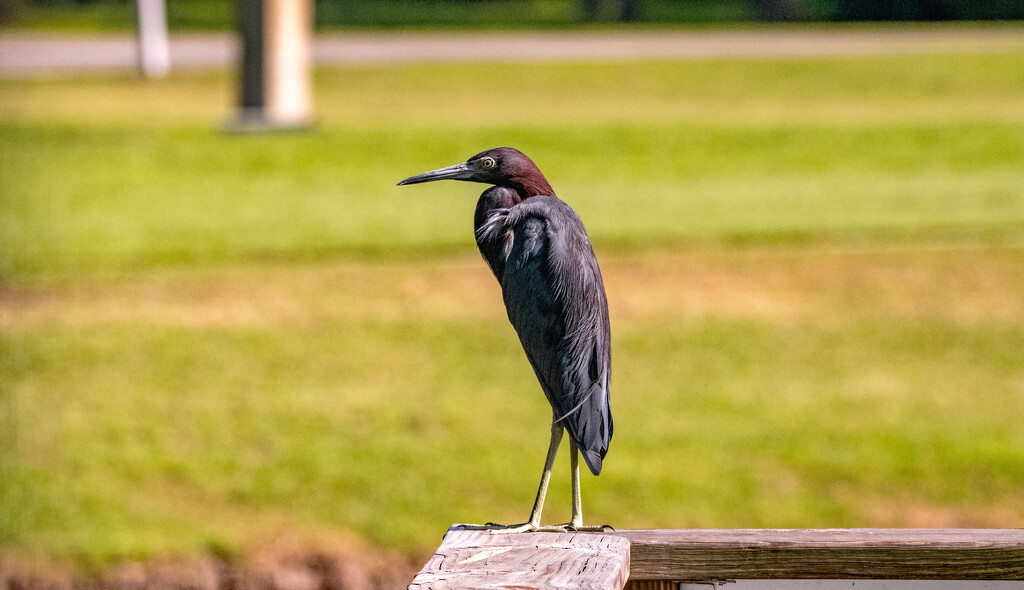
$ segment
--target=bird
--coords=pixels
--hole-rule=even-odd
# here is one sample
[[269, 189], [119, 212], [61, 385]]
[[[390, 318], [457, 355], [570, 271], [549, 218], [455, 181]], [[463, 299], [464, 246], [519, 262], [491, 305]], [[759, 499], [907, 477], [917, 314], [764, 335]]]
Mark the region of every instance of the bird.
[[[601, 531], [604, 527], [584, 527], [580, 486], [579, 454], [594, 475], [599, 475], [614, 431], [610, 403], [611, 359], [611, 337], [607, 297], [601, 272], [585, 228], [578, 214], [557, 196], [547, 179], [531, 159], [515, 148], [500, 147], [478, 153], [461, 163], [416, 175], [398, 182], [399, 186], [449, 179], [494, 185], [481, 193], [474, 212], [475, 243], [500, 285], [507, 314], [553, 412], [550, 442], [537, 494], [528, 522], [512, 525], [478, 525], [494, 533], [589, 531]], [[542, 526], [541, 515], [557, 451], [565, 430], [569, 438], [572, 500], [571, 520], [563, 525]]]

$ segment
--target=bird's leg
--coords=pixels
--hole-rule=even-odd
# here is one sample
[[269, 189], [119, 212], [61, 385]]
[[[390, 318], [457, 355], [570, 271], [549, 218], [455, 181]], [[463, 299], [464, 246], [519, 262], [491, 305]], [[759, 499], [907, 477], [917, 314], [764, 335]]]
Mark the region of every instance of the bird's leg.
[[570, 449], [571, 465], [572, 512], [570, 526], [575, 529], [579, 529], [583, 526], [582, 507], [578, 450], [576, 443], [571, 441]]
[[543, 473], [529, 522], [513, 525], [502, 525], [490, 523], [486, 525], [460, 525], [467, 530], [486, 530], [494, 534], [508, 534], [524, 532], [567, 532], [572, 531], [595, 532], [603, 532], [606, 527], [584, 527], [583, 523], [580, 484], [579, 451], [576, 443], [570, 440], [570, 455], [572, 478], [572, 513], [571, 522], [560, 525], [542, 526], [540, 521], [553, 466], [564, 430], [563, 426], [557, 422], [553, 422], [550, 442]]
[[489, 527], [492, 533], [501, 534], [545, 530], [540, 526], [541, 516], [554, 462], [563, 433], [563, 425], [553, 421], [552, 425], [551, 438], [544, 469], [529, 522], [518, 525], [498, 526]]
[[563, 433], [563, 427], [559, 424], [553, 421], [552, 428], [551, 439], [541, 480], [533, 509], [532, 509], [529, 523], [535, 528], [540, 526], [543, 507], [554, 463]]
[[571, 483], [572, 493], [572, 513], [570, 522], [557, 527], [567, 531], [598, 532], [604, 532], [605, 526], [589, 527], [583, 526], [579, 460], [579, 451], [576, 443], [570, 440]]

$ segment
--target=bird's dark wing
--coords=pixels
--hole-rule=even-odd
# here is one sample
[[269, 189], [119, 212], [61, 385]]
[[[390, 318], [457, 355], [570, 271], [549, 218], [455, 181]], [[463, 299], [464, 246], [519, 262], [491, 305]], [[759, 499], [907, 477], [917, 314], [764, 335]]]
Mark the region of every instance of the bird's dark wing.
[[504, 259], [499, 277], [509, 317], [555, 413], [555, 419], [564, 425], [593, 473], [598, 474], [611, 439], [613, 427], [609, 401], [610, 369], [610, 334], [607, 303], [601, 274], [583, 225], [578, 216], [568, 205], [554, 197], [539, 196], [527, 199], [511, 208], [493, 210], [476, 234], [482, 251], [499, 252]]

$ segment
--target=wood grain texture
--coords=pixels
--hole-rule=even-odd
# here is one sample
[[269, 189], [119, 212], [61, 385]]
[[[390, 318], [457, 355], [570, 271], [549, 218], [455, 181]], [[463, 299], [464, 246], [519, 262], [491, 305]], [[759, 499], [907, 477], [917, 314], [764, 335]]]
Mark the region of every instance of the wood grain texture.
[[642, 580], [630, 579], [625, 586], [625, 590], [678, 590], [679, 582], [667, 580]]
[[518, 589], [563, 589], [622, 590], [629, 576], [630, 543], [625, 537], [616, 535], [577, 533], [527, 533], [508, 535], [493, 535], [486, 531], [467, 531], [453, 525], [446, 534], [440, 546], [408, 588], [412, 590], [486, 589], [491, 588]]
[[717, 579], [901, 579], [1024, 580], [1024, 530], [994, 529], [836, 529], [802, 530], [741, 529], [729, 530], [697, 529], [693, 530], [623, 530], [613, 533], [631, 541], [631, 581], [656, 580], [695, 581]]

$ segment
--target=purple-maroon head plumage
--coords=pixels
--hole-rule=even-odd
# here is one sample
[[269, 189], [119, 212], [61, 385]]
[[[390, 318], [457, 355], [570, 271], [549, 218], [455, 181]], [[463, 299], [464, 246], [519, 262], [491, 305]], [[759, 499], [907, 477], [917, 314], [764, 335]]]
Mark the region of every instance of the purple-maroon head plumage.
[[534, 162], [522, 152], [510, 147], [499, 147], [476, 154], [463, 163], [431, 171], [408, 178], [397, 184], [403, 185], [449, 179], [483, 183], [513, 189], [523, 199], [540, 195], [555, 196], [554, 190]]

